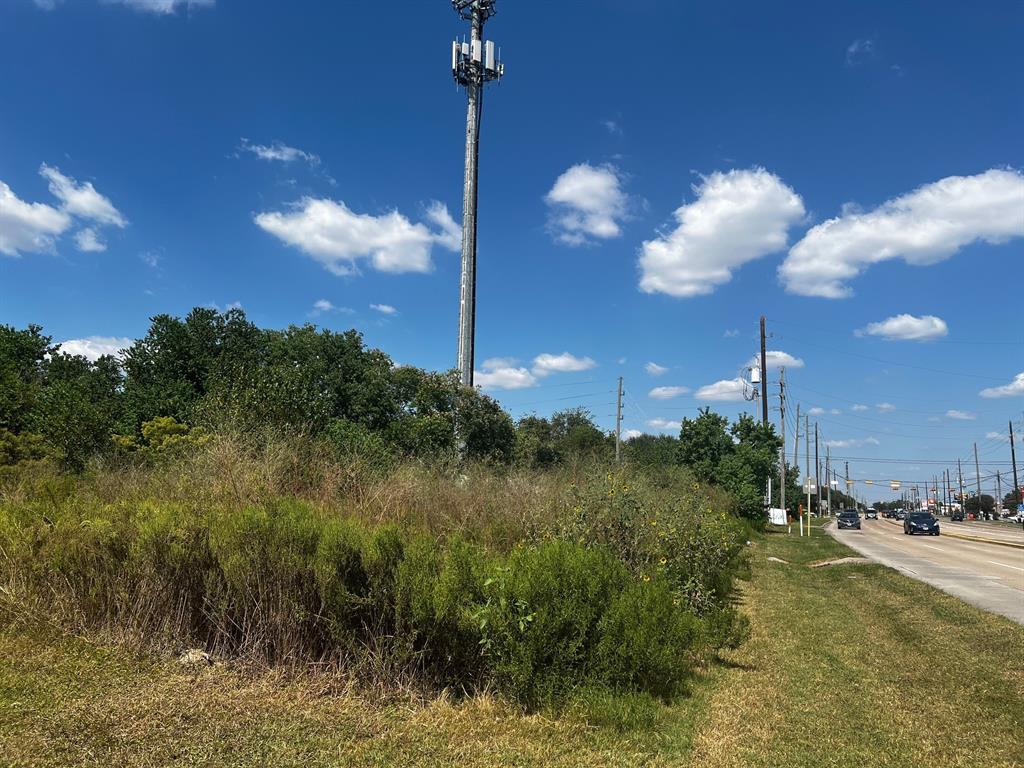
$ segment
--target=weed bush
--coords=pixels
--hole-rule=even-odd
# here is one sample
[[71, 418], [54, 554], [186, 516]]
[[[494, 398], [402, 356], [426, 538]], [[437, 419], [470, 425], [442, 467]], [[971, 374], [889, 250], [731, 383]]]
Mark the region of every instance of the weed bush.
[[[286, 481], [275, 474], [297, 461], [284, 449], [267, 468], [246, 455], [230, 459], [217, 439], [179, 457], [114, 473], [100, 467], [75, 480], [35, 477], [17, 492], [0, 489], [0, 601], [5, 616], [36, 605], [49, 621], [65, 628], [172, 650], [198, 644], [224, 655], [242, 656], [264, 663], [331, 662], [380, 686], [403, 681], [471, 690], [490, 686], [529, 707], [556, 701], [580, 686], [636, 691], [667, 699], [682, 691], [689, 671], [702, 655], [742, 640], [745, 626], [732, 605], [735, 577], [741, 574], [743, 527], [730, 517], [710, 512], [708, 497], [690, 488], [683, 493], [638, 476], [601, 478], [578, 466], [569, 474], [508, 475], [484, 468], [446, 479], [444, 470], [401, 466], [392, 474], [325, 495], [320, 484], [307, 500], [274, 492]], [[331, 476], [331, 463], [305, 469], [311, 478]], [[222, 471], [214, 480], [204, 472], [212, 467]]]

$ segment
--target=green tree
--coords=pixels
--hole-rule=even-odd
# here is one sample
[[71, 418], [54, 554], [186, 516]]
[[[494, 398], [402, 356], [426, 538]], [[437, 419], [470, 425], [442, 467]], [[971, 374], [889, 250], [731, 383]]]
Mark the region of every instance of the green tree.
[[713, 412], [708, 407], [700, 410], [697, 419], [685, 418], [682, 423], [680, 435], [680, 461], [691, 469], [696, 477], [703, 482], [714, 482], [717, 469], [722, 459], [732, 453], [734, 445], [727, 431], [728, 421], [725, 417]]
[[626, 460], [635, 465], [643, 467], [660, 468], [677, 465], [680, 461], [680, 439], [669, 435], [657, 435], [643, 434], [627, 440], [623, 447]]
[[44, 437], [48, 444], [58, 450], [66, 463], [73, 468], [81, 468], [92, 454], [108, 447], [120, 416], [122, 376], [117, 360], [110, 356], [103, 356], [93, 363], [83, 357], [54, 352], [42, 365], [43, 384], [39, 389], [29, 419], [30, 429]]
[[51, 337], [42, 334], [42, 327], [33, 324], [24, 330], [19, 330], [7, 325], [0, 325], [0, 427], [17, 434], [25, 428], [43, 385], [43, 362], [56, 348], [51, 345]]

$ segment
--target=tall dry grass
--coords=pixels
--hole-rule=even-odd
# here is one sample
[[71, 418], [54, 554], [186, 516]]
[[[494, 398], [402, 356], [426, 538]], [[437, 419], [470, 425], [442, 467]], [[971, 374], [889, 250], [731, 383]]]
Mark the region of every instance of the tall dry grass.
[[72, 631], [97, 633], [119, 642], [174, 650], [196, 644], [225, 655], [276, 664], [332, 664], [378, 686], [419, 684], [473, 688], [494, 683], [523, 703], [558, 695], [576, 681], [640, 688], [664, 695], [678, 689], [698, 654], [738, 638], [729, 596], [740, 567], [743, 526], [720, 509], [716, 491], [695, 486], [685, 472], [647, 473], [582, 463], [546, 471], [417, 462], [376, 464], [354, 455], [339, 456], [329, 444], [297, 434], [257, 440], [230, 433], [176, 455], [141, 454], [97, 459], [82, 475], [65, 475], [37, 465], [0, 481], [0, 611], [7, 621], [44, 620]]

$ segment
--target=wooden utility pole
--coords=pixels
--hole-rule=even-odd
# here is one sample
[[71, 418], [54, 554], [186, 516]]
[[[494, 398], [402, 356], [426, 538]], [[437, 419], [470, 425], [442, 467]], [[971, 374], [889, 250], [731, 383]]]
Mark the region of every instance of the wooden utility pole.
[[810, 537], [810, 521], [811, 501], [810, 466], [809, 459], [810, 455], [809, 446], [809, 418], [805, 414], [805, 457], [807, 497], [807, 532]]
[[[978, 510], [980, 516], [982, 511], [980, 471], [978, 459], [977, 445], [975, 441], [974, 446], [974, 453], [976, 468], [976, 483], [978, 503]], [[987, 520], [987, 513], [985, 513], [985, 517]]]
[[961, 461], [958, 457], [958, 481], [961, 511], [966, 519], [966, 505], [964, 495], [962, 467]]
[[831, 470], [830, 457], [830, 446], [826, 445], [826, 464], [825, 477], [828, 484], [827, 499], [827, 508], [828, 514], [832, 515], [831, 494], [832, 484], [830, 474]]
[[615, 460], [617, 465], [621, 463], [621, 436], [622, 414], [623, 384], [623, 377], [620, 376], [618, 380], [616, 417], [615, 440]]
[[1014, 493], [1019, 506], [1022, 502], [1022, 496], [1018, 479], [1013, 429], [1012, 420], [1009, 421], [1009, 432], [1014, 488]]
[[800, 433], [800, 404], [798, 402], [796, 412], [796, 421], [794, 447], [794, 459], [793, 463], [797, 470], [799, 469], [798, 453], [798, 449]]
[[785, 511], [786, 509], [786, 476], [785, 445], [786, 426], [785, 415], [785, 369], [781, 367], [780, 372], [779, 392], [780, 410], [780, 431], [782, 443], [780, 449], [780, 508]]
[[816, 491], [817, 513], [820, 518], [821, 515], [821, 503], [822, 497], [820, 485], [821, 473], [821, 467], [819, 455], [819, 437], [818, 424], [816, 421], [815, 428], [815, 465], [816, 475], [815, 479]]
[[766, 362], [766, 336], [765, 315], [760, 316], [760, 352], [761, 386], [762, 418], [763, 426], [767, 427], [768, 423], [768, 397], [767, 392], [768, 380]]

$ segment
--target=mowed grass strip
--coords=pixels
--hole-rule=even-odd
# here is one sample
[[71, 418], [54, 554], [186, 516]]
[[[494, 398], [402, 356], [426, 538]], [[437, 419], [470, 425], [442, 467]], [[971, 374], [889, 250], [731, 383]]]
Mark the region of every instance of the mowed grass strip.
[[[705, 718], [700, 724], [691, 763], [696, 766], [879, 766], [937, 768], [944, 766], [1024, 766], [1024, 627], [976, 609], [959, 600], [881, 566], [848, 564], [811, 569], [809, 563], [855, 554], [817, 528], [811, 539], [767, 533], [753, 548], [754, 577], [744, 592], [745, 609], [752, 619], [752, 638], [744, 647], [727, 655], [733, 666], [712, 694]], [[769, 561], [770, 556], [786, 560], [788, 564]]]
[[566, 712], [527, 715], [495, 698], [484, 695], [461, 701], [445, 696], [426, 704], [393, 695], [390, 700], [373, 699], [344, 685], [337, 676], [247, 673], [222, 664], [189, 673], [174, 662], [134, 656], [119, 649], [97, 647], [83, 640], [30, 637], [24, 633], [0, 632], [0, 765], [9, 766], [617, 766], [678, 765], [689, 754], [697, 711], [709, 686], [698, 682], [695, 695], [668, 707], [646, 696], [582, 695]]

